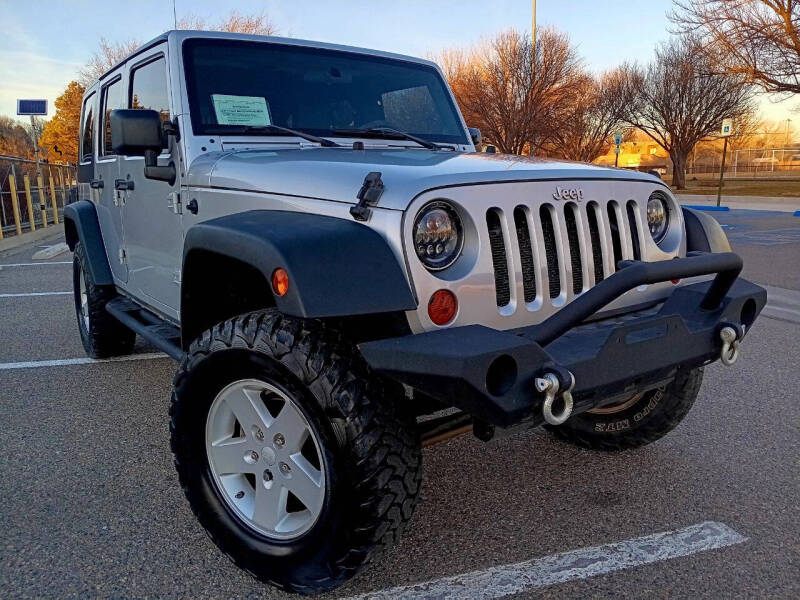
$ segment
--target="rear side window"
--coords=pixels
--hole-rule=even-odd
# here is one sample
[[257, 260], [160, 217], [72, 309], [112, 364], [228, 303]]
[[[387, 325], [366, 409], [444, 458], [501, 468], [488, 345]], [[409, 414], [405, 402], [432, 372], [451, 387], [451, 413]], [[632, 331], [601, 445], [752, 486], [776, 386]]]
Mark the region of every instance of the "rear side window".
[[83, 110], [83, 119], [81, 128], [80, 151], [80, 162], [87, 162], [92, 160], [94, 141], [94, 122], [93, 105], [95, 97], [95, 93], [91, 93], [84, 101]]
[[135, 68], [131, 74], [129, 108], [134, 109], [148, 109], [157, 111], [161, 116], [162, 121], [166, 122], [170, 120], [169, 100], [167, 91], [166, 68], [165, 58], [161, 57], [156, 60]]
[[101, 114], [103, 118], [102, 129], [104, 133], [101, 154], [105, 156], [114, 154], [112, 147], [111, 131], [109, 115], [112, 110], [124, 107], [124, 101], [122, 91], [122, 80], [118, 79], [103, 89], [102, 103], [103, 102]]

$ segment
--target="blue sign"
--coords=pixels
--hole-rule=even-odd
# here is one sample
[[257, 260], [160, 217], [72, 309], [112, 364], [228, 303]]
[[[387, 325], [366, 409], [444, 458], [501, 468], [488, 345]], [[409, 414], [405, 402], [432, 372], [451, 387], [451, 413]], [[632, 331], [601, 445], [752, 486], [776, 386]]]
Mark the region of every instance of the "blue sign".
[[17, 115], [26, 115], [47, 116], [47, 100], [41, 99], [17, 99]]
[[616, 132], [614, 138], [614, 142], [616, 146], [620, 146], [622, 139], [622, 133], [620, 132]]

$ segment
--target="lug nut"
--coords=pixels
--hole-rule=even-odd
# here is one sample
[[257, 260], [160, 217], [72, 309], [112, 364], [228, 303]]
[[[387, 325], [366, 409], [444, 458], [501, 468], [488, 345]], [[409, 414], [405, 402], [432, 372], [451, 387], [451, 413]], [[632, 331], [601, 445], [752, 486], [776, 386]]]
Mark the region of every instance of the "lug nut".
[[279, 433], [274, 436], [273, 440], [275, 445], [279, 447], [281, 447], [285, 444], [285, 440], [284, 436], [280, 433]]
[[265, 483], [269, 483], [273, 480], [273, 476], [270, 470], [266, 469], [263, 473], [263, 479]]
[[279, 467], [281, 472], [281, 473], [285, 474], [289, 473], [291, 469], [290, 469], [289, 465], [284, 462], [281, 462]]
[[253, 434], [255, 438], [259, 441], [263, 441], [265, 436], [263, 432], [258, 426], [254, 425], [253, 428]]
[[259, 457], [258, 453], [254, 451], [250, 451], [250, 452], [245, 454], [244, 457], [244, 461], [248, 463], [249, 464], [253, 464], [257, 462], [259, 458]]

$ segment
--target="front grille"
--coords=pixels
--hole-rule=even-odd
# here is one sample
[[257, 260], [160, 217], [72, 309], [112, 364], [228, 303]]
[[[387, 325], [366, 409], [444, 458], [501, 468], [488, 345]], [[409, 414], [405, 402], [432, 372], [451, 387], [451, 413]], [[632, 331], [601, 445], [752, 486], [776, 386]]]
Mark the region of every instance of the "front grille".
[[[634, 200], [624, 204], [624, 214], [616, 201], [598, 202], [593, 200], [585, 204], [567, 203], [544, 203], [536, 207], [518, 205], [511, 211], [492, 208], [487, 211], [486, 219], [494, 276], [497, 306], [506, 308], [512, 301], [512, 290], [519, 289], [529, 310], [537, 310], [530, 305], [539, 297], [550, 299], [555, 306], [560, 306], [558, 299], [565, 292], [568, 301], [603, 280], [606, 275], [614, 272], [619, 261], [627, 259], [641, 259], [641, 235], [635, 215], [639, 208]], [[546, 275], [546, 279], [539, 287], [547, 286], [547, 290], [537, 289], [537, 274]], [[508, 247], [509, 234], [512, 247]]]

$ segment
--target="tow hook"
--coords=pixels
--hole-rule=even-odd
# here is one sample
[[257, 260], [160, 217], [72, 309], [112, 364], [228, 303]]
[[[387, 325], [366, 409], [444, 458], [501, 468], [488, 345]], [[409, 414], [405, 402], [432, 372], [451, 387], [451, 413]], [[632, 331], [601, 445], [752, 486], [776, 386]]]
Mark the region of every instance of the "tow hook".
[[[551, 425], [559, 425], [564, 423], [571, 415], [573, 408], [573, 400], [571, 392], [575, 384], [575, 380], [574, 376], [571, 372], [567, 371], [570, 379], [569, 387], [559, 394], [560, 386], [560, 382], [558, 376], [552, 372], [546, 372], [541, 377], [537, 377], [534, 383], [537, 391], [545, 394], [542, 410], [545, 421]], [[563, 402], [563, 408], [559, 413], [554, 413], [552, 408], [554, 401], [560, 396]]]
[[739, 353], [739, 347], [740, 341], [737, 337], [737, 330], [730, 326], [725, 326], [720, 329], [719, 335], [722, 342], [722, 346], [720, 354], [720, 359], [723, 364], [727, 366], [733, 365], [737, 360]]

